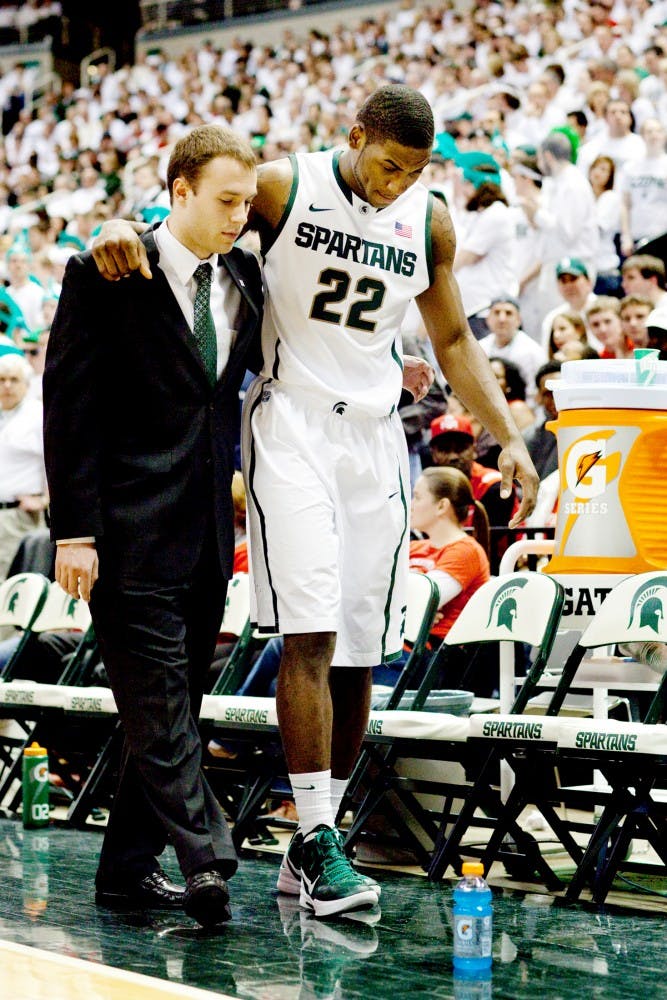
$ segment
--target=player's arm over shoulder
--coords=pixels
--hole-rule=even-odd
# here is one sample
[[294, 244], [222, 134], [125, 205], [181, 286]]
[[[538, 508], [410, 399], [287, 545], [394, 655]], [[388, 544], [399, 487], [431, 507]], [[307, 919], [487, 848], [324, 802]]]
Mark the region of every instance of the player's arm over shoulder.
[[259, 166], [258, 172], [257, 195], [253, 201], [248, 223], [249, 228], [256, 229], [261, 233], [275, 229], [279, 224], [288, 204], [294, 180], [294, 169], [291, 161], [287, 156], [277, 160], [268, 162]]

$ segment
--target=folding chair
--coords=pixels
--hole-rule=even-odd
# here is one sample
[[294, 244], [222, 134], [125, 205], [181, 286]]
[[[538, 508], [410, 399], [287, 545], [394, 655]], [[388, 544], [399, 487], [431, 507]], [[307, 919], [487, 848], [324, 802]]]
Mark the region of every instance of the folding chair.
[[474, 647], [496, 640], [502, 648], [510, 644], [528, 644], [537, 651], [524, 683], [514, 701], [511, 715], [471, 715], [468, 740], [471, 765], [474, 755], [478, 755], [477, 776], [451, 829], [449, 816], [443, 814], [428, 870], [429, 878], [441, 878], [449, 864], [459, 866], [461, 853], [477, 856], [486, 852], [469, 845], [462, 849], [462, 839], [470, 826], [492, 828], [491, 843], [496, 850], [506, 833], [510, 833], [528, 861], [528, 866], [539, 871], [550, 884], [556, 877], [540, 856], [533, 837], [523, 832], [514, 819], [505, 821], [507, 815], [498, 790], [491, 784], [510, 743], [518, 756], [537, 746], [544, 755], [553, 755], [556, 747], [556, 737], [545, 724], [522, 714], [537, 688], [555, 639], [564, 601], [564, 589], [552, 578], [539, 572], [520, 572], [492, 579], [475, 593], [434, 657], [423, 683], [424, 692], [418, 693], [418, 701], [427, 689], [430, 675], [438, 668], [438, 659], [449, 654], [453, 645]]
[[[609, 786], [608, 791], [593, 787], [589, 792], [565, 788], [560, 791], [564, 800], [577, 804], [602, 805], [603, 809], [566, 893], [567, 899], [577, 899], [586, 884], [590, 884], [595, 902], [603, 902], [619, 870], [640, 871], [654, 870], [647, 864], [625, 861], [632, 838], [647, 840], [664, 864], [658, 871], [664, 875], [667, 864], [667, 803], [654, 792], [667, 776], [667, 670], [660, 679], [656, 673], [657, 691], [641, 723], [596, 719], [561, 719], [558, 740], [558, 762], [564, 764], [593, 767], [602, 773]], [[664, 570], [626, 578], [612, 590], [582, 635], [572, 658], [575, 664], [591, 649], [625, 643], [667, 643], [667, 575]], [[553, 713], [560, 705], [569, 686], [577, 683], [575, 670], [567, 663], [562, 682], [556, 691], [549, 709]], [[619, 658], [618, 666], [632, 676], [632, 665]]]
[[[219, 683], [214, 692], [228, 697], [205, 697], [202, 713], [203, 717], [214, 721], [216, 734], [224, 738], [230, 736], [236, 740], [249, 736], [253, 755], [245, 761], [240, 754], [242, 784], [240, 797], [234, 804], [234, 840], [238, 847], [260, 821], [259, 812], [277, 779], [287, 775], [277, 723], [274, 699], [229, 697], [230, 691], [221, 692]], [[412, 572], [409, 576], [409, 585], [404, 638], [413, 644], [410, 656], [401, 677], [405, 675], [405, 683], [396, 695], [398, 699], [412, 676], [419, 670], [420, 659], [426, 651], [428, 638], [438, 605], [438, 591], [429, 577]], [[240, 767], [232, 761], [228, 768], [231, 777]]]
[[[87, 669], [96, 646], [88, 605], [84, 601], [71, 598], [55, 581], [49, 584], [47, 579], [47, 592], [41, 608], [33, 620], [25, 641], [9, 662], [3, 676], [5, 684], [0, 690], [0, 706], [5, 714], [12, 711], [26, 733], [15, 757], [6, 759], [7, 767], [0, 785], [0, 802], [5, 799], [14, 783], [20, 779], [22, 763], [22, 750], [34, 740], [50, 743], [52, 739], [44, 734], [53, 732], [53, 722], [60, 723], [70, 683], [76, 687], [84, 684]], [[13, 679], [24, 662], [28, 663], [31, 652], [31, 641], [42, 632], [79, 630], [81, 638], [55, 684], [38, 684], [33, 681], [22, 682]], [[11, 809], [17, 809], [21, 791], [16, 791], [7, 806]], [[81, 692], [75, 689], [73, 699], [80, 698]]]
[[18, 645], [8, 662], [3, 673], [3, 678], [11, 672], [13, 665], [21, 655], [36, 620], [46, 600], [49, 588], [49, 580], [40, 573], [24, 573], [10, 577], [0, 585], [0, 627], [12, 627], [22, 630]]
[[[442, 795], [451, 792], [450, 785], [421, 778], [409, 778], [399, 773], [401, 759], [436, 758], [446, 760], [457, 760], [467, 735], [467, 721], [454, 716], [420, 712], [428, 697], [430, 684], [423, 675], [432, 676], [427, 664], [435, 658], [428, 649], [428, 641], [439, 602], [439, 590], [430, 578], [420, 573], [410, 573], [405, 638], [412, 643], [411, 653], [384, 709], [371, 715], [362, 753], [350, 779], [348, 790], [339, 809], [339, 818], [350, 808], [354, 810], [354, 819], [347, 833], [345, 844], [350, 851], [366, 828], [372, 816], [379, 815], [396, 831], [402, 844], [408, 847], [423, 866], [427, 868], [431, 847], [437, 834], [437, 823], [419, 798], [420, 793]], [[417, 692], [408, 711], [398, 709], [402, 697], [412, 684]]]
[[233, 694], [237, 690], [247, 671], [253, 642], [253, 632], [250, 620], [250, 587], [248, 574], [235, 574], [229, 582], [220, 632], [236, 639], [227, 661], [222, 667], [210, 694]]

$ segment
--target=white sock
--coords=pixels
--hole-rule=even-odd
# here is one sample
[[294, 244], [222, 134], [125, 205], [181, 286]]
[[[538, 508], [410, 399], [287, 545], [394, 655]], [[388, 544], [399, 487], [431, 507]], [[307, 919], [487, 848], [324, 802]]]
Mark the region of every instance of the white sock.
[[334, 823], [343, 798], [347, 789], [349, 783], [349, 779], [339, 779], [331, 778], [331, 804], [334, 821]]
[[317, 826], [322, 824], [330, 827], [334, 827], [331, 802], [331, 770], [294, 774], [288, 774], [292, 787], [296, 808], [299, 818], [299, 826], [304, 837]]

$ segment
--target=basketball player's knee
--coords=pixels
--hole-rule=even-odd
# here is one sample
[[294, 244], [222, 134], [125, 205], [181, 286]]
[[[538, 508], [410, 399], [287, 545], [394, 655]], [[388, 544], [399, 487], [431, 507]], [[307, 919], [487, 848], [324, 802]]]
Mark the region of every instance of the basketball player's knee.
[[319, 633], [305, 633], [288, 635], [284, 636], [284, 647], [281, 670], [301, 669], [327, 679], [335, 647], [336, 635], [330, 631]]

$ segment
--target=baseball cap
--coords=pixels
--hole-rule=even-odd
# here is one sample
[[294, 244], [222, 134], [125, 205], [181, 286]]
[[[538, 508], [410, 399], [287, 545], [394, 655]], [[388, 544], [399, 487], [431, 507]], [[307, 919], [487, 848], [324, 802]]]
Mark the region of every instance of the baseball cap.
[[473, 184], [476, 189], [484, 182], [494, 183], [499, 186], [501, 181], [498, 163], [490, 154], [474, 151], [459, 153], [456, 159], [456, 163], [462, 170], [464, 179]]
[[584, 276], [588, 277], [588, 271], [586, 266], [582, 260], [578, 258], [569, 257], [565, 257], [560, 259], [556, 266], [556, 276], [559, 277], [564, 274], [575, 276]]
[[455, 433], [467, 436], [474, 441], [474, 434], [470, 420], [465, 416], [447, 413], [444, 413], [434, 419], [430, 424], [431, 442], [438, 437], [450, 433]]

